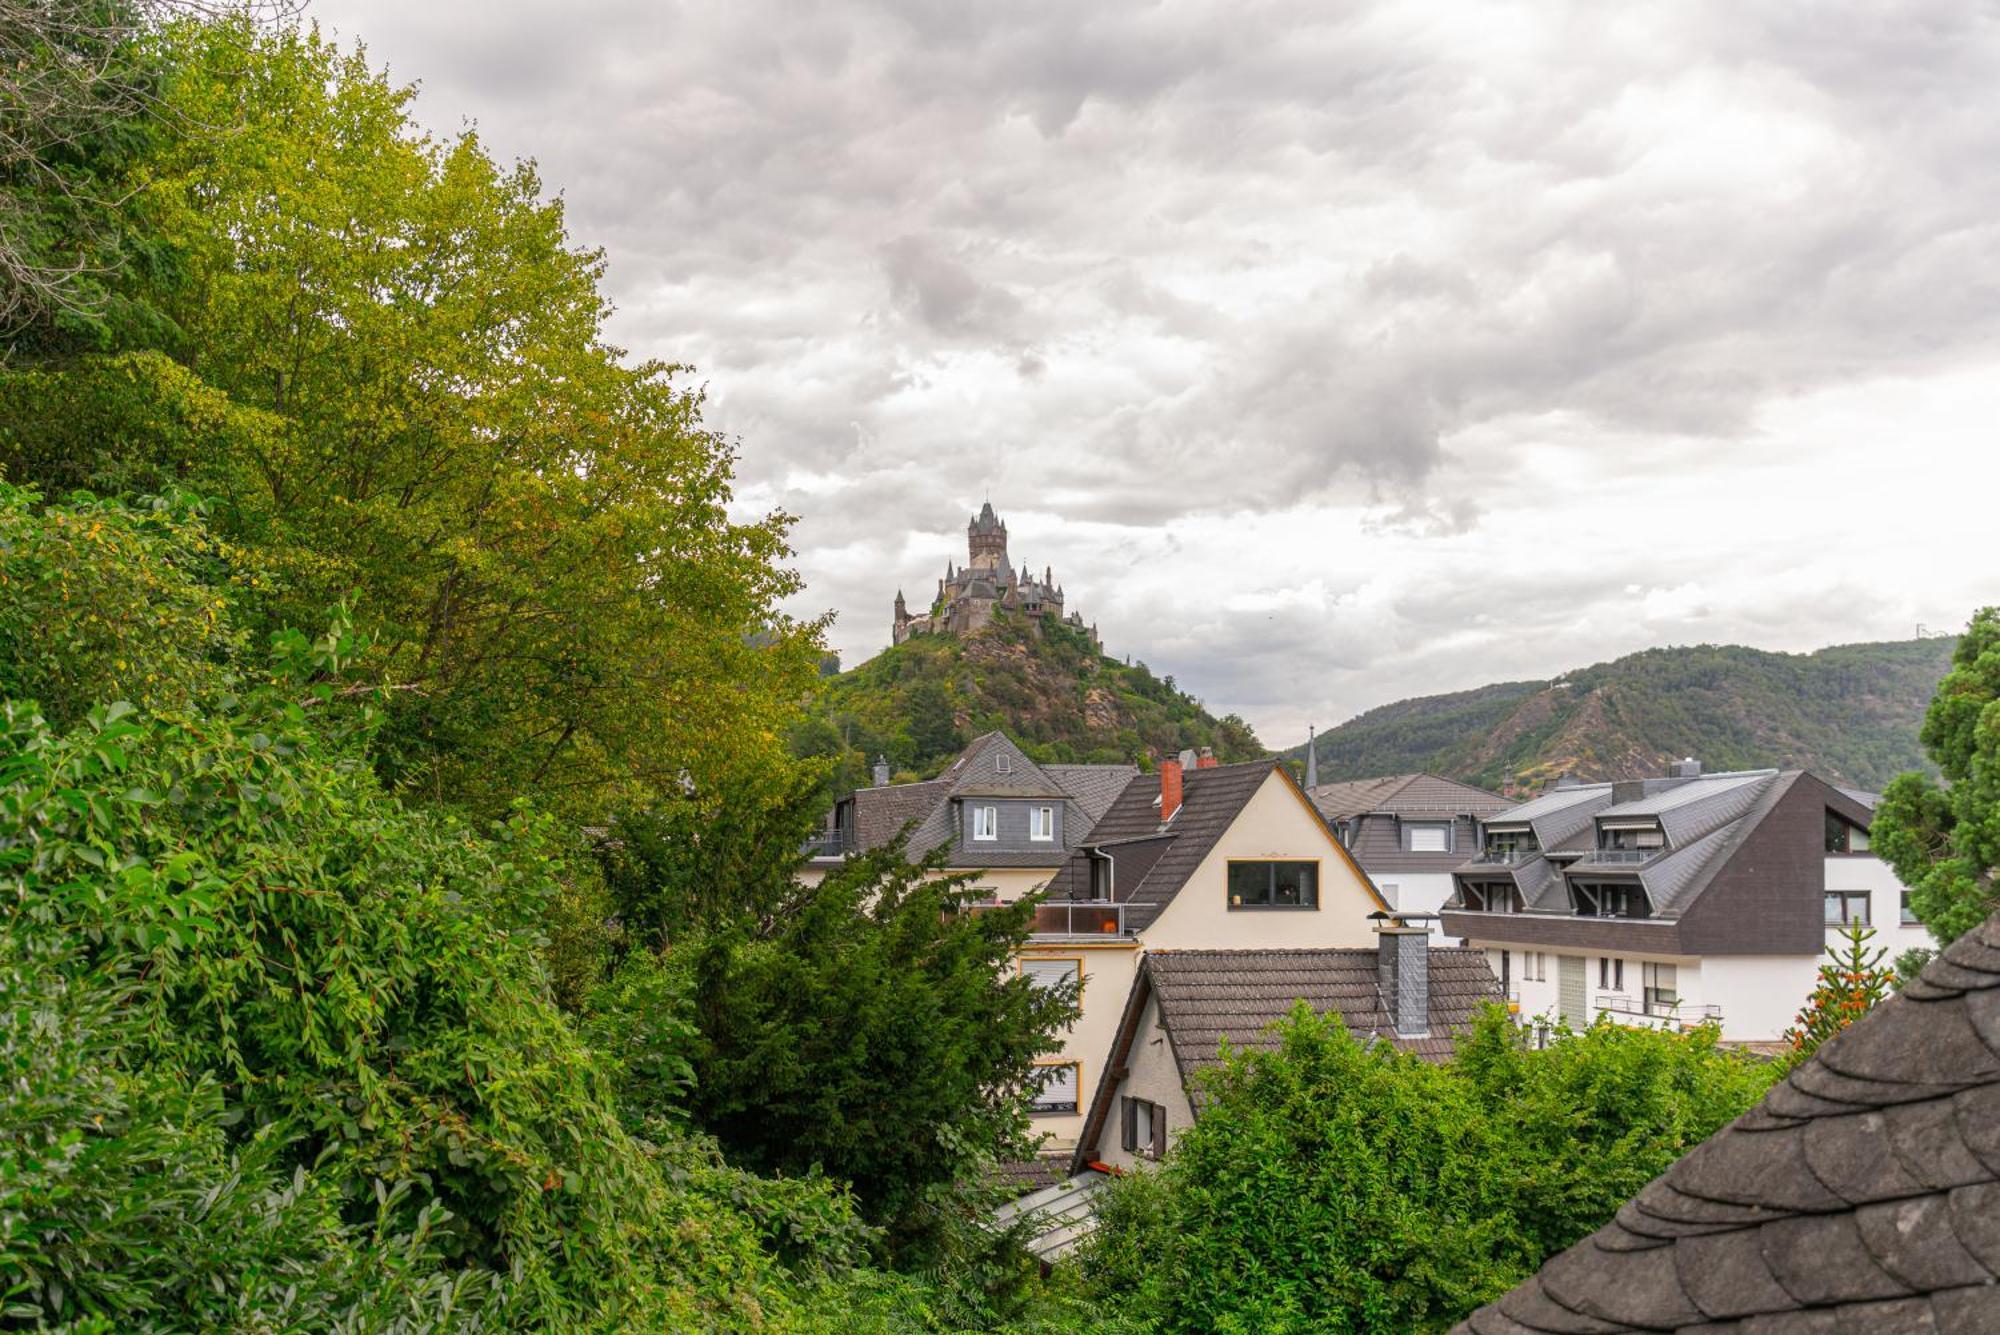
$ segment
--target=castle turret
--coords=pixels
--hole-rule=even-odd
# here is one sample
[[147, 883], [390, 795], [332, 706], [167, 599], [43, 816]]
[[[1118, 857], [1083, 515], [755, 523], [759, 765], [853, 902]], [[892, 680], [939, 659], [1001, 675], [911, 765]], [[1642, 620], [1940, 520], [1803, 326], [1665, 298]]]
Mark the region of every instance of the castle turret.
[[1005, 524], [997, 517], [989, 501], [968, 525], [968, 546], [971, 564], [997, 571], [1006, 571], [1011, 569], [1007, 554], [1007, 532]]

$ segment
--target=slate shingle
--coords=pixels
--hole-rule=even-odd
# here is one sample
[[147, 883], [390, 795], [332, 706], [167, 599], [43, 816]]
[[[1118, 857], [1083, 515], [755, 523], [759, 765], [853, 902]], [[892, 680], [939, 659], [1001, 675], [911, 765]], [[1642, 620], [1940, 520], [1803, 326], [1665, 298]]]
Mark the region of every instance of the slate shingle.
[[2000, 1335], [2000, 1072], [2000, 914], [1950, 948], [1898, 997], [1888, 1000], [1771, 1090], [1761, 1104], [1686, 1156], [1620, 1209], [1615, 1223], [1559, 1255], [1517, 1289], [1469, 1317], [1458, 1330], [1512, 1334], [1569, 1331], [1573, 1320], [1612, 1320], [1611, 1329], [1771, 1335], [1899, 1335], [1903, 1332]]

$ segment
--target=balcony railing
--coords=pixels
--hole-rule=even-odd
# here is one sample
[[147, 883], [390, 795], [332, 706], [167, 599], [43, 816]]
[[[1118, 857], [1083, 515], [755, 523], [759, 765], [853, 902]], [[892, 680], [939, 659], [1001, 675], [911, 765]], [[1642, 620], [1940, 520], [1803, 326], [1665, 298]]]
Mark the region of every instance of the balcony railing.
[[1657, 1020], [1687, 1028], [1710, 1022], [1720, 1023], [1723, 1013], [1721, 1007], [1715, 1004], [1667, 1003], [1624, 995], [1599, 994], [1596, 999], [1597, 1010], [1623, 1015]]
[[1095, 938], [1118, 937], [1126, 935], [1125, 904], [1105, 901], [1058, 901], [1041, 903], [1036, 907], [1032, 934], [1038, 936], [1086, 937]]
[[1662, 848], [1645, 848], [1633, 849], [1611, 848], [1597, 848], [1589, 854], [1587, 860], [1594, 863], [1611, 864], [1634, 864], [1644, 862], [1666, 851]]
[[809, 858], [838, 858], [854, 851], [855, 845], [852, 827], [841, 827], [821, 831], [806, 842], [803, 851]]
[[1521, 864], [1541, 856], [1543, 851], [1538, 848], [1528, 849], [1483, 849], [1473, 859], [1473, 863], [1481, 865], [1508, 866]]

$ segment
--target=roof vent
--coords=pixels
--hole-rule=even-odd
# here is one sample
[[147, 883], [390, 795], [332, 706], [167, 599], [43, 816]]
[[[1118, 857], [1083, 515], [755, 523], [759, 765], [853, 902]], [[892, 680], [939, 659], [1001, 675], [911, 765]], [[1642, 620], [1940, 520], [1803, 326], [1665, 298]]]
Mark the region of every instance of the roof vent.
[[1694, 757], [1687, 757], [1682, 760], [1671, 762], [1668, 768], [1668, 777], [1683, 779], [1699, 778], [1702, 773], [1702, 764]]

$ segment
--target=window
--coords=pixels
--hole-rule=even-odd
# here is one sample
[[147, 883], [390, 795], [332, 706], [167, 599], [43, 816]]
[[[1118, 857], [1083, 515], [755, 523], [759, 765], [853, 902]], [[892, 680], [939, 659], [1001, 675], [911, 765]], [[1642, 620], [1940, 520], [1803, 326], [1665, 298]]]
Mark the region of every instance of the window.
[[1127, 1151], [1147, 1158], [1158, 1159], [1165, 1155], [1167, 1122], [1165, 1107], [1146, 1100], [1127, 1097], [1122, 1100], [1121, 1119], [1121, 1145]]
[[1906, 890], [1901, 892], [1900, 899], [1900, 922], [1905, 925], [1921, 925], [1921, 921], [1914, 909], [1911, 900], [1911, 892]]
[[1536, 951], [1532, 952], [1524, 951], [1522, 955], [1523, 970], [1522, 976], [1524, 981], [1546, 981], [1546, 952]]
[[1851, 824], [1831, 810], [1825, 813], [1825, 851], [1829, 854], [1863, 853], [1869, 850], [1869, 839], [1866, 831]]
[[1309, 861], [1230, 861], [1227, 868], [1228, 908], [1317, 908], [1317, 863]]
[[1055, 822], [1053, 807], [1045, 806], [1031, 809], [1030, 838], [1035, 841], [1053, 841]]
[[1499, 981], [1504, 994], [1511, 982], [1511, 951], [1502, 949], [1499, 953], [1500, 960], [1499, 975]]
[[1003, 774], [1010, 774], [1012, 769], [1011, 762], [1011, 755], [1004, 751], [996, 753], [995, 762], [996, 773]]
[[1029, 1105], [1031, 1114], [1054, 1114], [1075, 1113], [1078, 1109], [1078, 1091], [1080, 1087], [1080, 1070], [1078, 1062], [1066, 1062], [1037, 1065], [1039, 1085]]
[[1439, 822], [1407, 823], [1404, 827], [1407, 852], [1449, 852], [1451, 848], [1451, 824]]
[[1867, 891], [1828, 891], [1824, 897], [1826, 926], [1843, 926], [1851, 924], [1867, 925], [1871, 922], [1869, 896]]
[[997, 808], [993, 806], [980, 806], [973, 809], [973, 825], [972, 838], [976, 840], [989, 841], [997, 839]]
[[1114, 882], [1114, 862], [1109, 858], [1093, 855], [1089, 861], [1090, 873], [1089, 897], [1094, 900], [1109, 900], [1113, 898]]
[[1039, 988], [1054, 988], [1069, 984], [1080, 984], [1082, 969], [1082, 960], [1071, 958], [1025, 958], [1020, 961], [1020, 972]]
[[1624, 961], [1620, 958], [1613, 961], [1613, 979], [1612, 990], [1618, 992], [1624, 992]]
[[1399, 907], [1399, 883], [1379, 883], [1378, 888], [1386, 901], [1392, 909]]
[[1679, 1003], [1677, 984], [1677, 971], [1674, 965], [1647, 963], [1642, 966], [1645, 1010], [1650, 1014], [1675, 1010]]
[[1613, 992], [1620, 992], [1624, 991], [1623, 976], [1623, 958], [1600, 957], [1600, 989]]
[[1609, 978], [1609, 957], [1600, 957], [1600, 974], [1599, 985], [1600, 989], [1608, 990], [1610, 985]]

